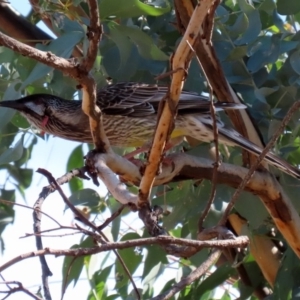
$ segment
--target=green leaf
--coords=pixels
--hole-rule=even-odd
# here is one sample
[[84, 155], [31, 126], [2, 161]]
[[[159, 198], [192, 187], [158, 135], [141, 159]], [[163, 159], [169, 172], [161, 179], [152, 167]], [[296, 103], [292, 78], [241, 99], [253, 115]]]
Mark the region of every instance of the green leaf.
[[292, 67], [297, 74], [300, 74], [300, 52], [299, 50], [294, 52], [293, 53], [290, 57], [290, 62]]
[[109, 36], [114, 42], [117, 46], [119, 50], [120, 56], [120, 67], [118, 68], [123, 68], [128, 60], [130, 56], [133, 45], [129, 38], [122, 33], [119, 29], [119, 25], [117, 23], [113, 22], [109, 22], [108, 24], [109, 30], [110, 28]]
[[[74, 47], [78, 44], [83, 37], [83, 32], [79, 31], [74, 31], [76, 32], [71, 32], [64, 34], [58, 38], [54, 40], [48, 45], [45, 46], [37, 43], [37, 48], [45, 52], [51, 52], [60, 57], [69, 58], [72, 52]], [[38, 62], [22, 85], [19, 90], [24, 89], [28, 85], [37, 80], [43, 77], [52, 70], [52, 68]]]
[[[2, 130], [6, 124], [10, 121], [15, 114], [15, 110], [9, 108], [1, 107], [0, 110], [0, 121], [1, 119], [0, 126], [0, 130]], [[18, 80], [13, 83], [9, 85], [9, 86], [6, 90], [3, 96], [3, 100], [14, 100], [20, 98], [21, 96], [20, 92], [18, 92], [15, 90], [15, 86], [20, 83], [19, 82]]]
[[260, 12], [261, 11], [264, 11], [269, 14], [273, 14], [273, 12], [276, 7], [276, 6], [273, 0], [264, 0], [259, 7]]
[[151, 5], [146, 4], [138, 0], [101, 0], [99, 5], [100, 15], [101, 19], [105, 19], [109, 17], [122, 18], [127, 18], [138, 17], [144, 15], [159, 16], [169, 12], [171, 8], [169, 2], [166, 0], [165, 3], [165, 7], [155, 7]]
[[145, 259], [144, 268], [142, 278], [145, 279], [145, 277], [149, 275], [152, 270], [154, 266], [160, 266], [163, 264], [167, 265], [168, 263], [165, 250], [164, 252], [161, 247], [157, 245], [147, 246], [147, 251], [148, 251], [147, 255]]
[[118, 217], [114, 219], [111, 225], [112, 225], [111, 229], [111, 233], [113, 237], [113, 240], [116, 241], [117, 241], [120, 231], [121, 225], [121, 217]]
[[[15, 212], [13, 206], [14, 205], [9, 205], [2, 203], [0, 203], [0, 236], [8, 224], [12, 224], [14, 222]], [[1, 199], [12, 202], [13, 204], [15, 201], [15, 190], [9, 190], [1, 189]], [[2, 250], [4, 248], [3, 244], [2, 246]]]
[[107, 283], [108, 277], [110, 274], [113, 266], [111, 265], [94, 273], [92, 278], [91, 280], [92, 286], [92, 290], [89, 295], [88, 300], [106, 299], [107, 293]]
[[9, 167], [8, 165], [8, 171], [11, 176], [17, 181], [19, 186], [21, 186], [26, 189], [27, 188], [29, 187], [32, 181], [33, 174], [33, 170], [24, 168], [22, 170], [21, 168], [10, 165]]
[[74, 169], [82, 167], [83, 163], [83, 156], [84, 156], [83, 152], [82, 145], [79, 145], [73, 150], [69, 157], [67, 164], [67, 172]]
[[[82, 167], [83, 163], [83, 155], [84, 157], [82, 146], [81, 144], [74, 149], [69, 157], [67, 164], [67, 172], [68, 172], [74, 169]], [[69, 181], [69, 186], [72, 193], [74, 193], [79, 190], [83, 189], [83, 183], [82, 179], [76, 177]]]
[[10, 162], [15, 161], [21, 158], [23, 153], [23, 143], [24, 135], [22, 135], [20, 139], [18, 141], [14, 146], [14, 147], [8, 149], [3, 153], [0, 156], [0, 165], [3, 164], [9, 163]]
[[291, 297], [292, 290], [299, 288], [300, 284], [300, 279], [298, 275], [300, 271], [300, 265], [299, 260], [293, 251], [289, 248], [286, 252], [282, 261], [280, 268], [277, 273], [274, 289], [274, 299], [295, 299]]
[[[84, 256], [76, 257], [70, 256], [66, 256], [63, 263], [62, 276], [63, 276], [62, 289], [62, 293], [64, 293], [70, 283], [74, 280], [74, 286], [75, 286], [83, 269], [85, 257]], [[91, 237], [87, 237], [81, 244], [72, 246], [71, 249], [85, 248], [89, 248], [94, 246], [94, 243], [92, 238]]]
[[300, 10], [300, 1], [290, 0], [277, 0], [277, 9], [279, 14], [284, 15], [293, 15], [299, 12]]
[[245, 0], [238, 0], [239, 5], [240, 5], [243, 12], [246, 13], [248, 20], [249, 25], [247, 29], [242, 36], [235, 41], [235, 45], [240, 45], [247, 44], [252, 42], [257, 38], [260, 33], [262, 25], [261, 24], [259, 12]]
[[26, 118], [19, 113], [15, 113], [17, 114], [14, 114], [11, 120], [11, 123], [14, 125], [19, 128], [26, 129], [30, 127], [30, 125]]
[[241, 59], [245, 57], [247, 53], [247, 46], [237, 46], [239, 47], [235, 47], [230, 53], [226, 59], [228, 61], [235, 61], [239, 59]]
[[228, 29], [230, 32], [230, 34], [234, 33], [235, 34], [240, 34], [244, 33], [247, 29], [249, 25], [249, 23], [247, 15], [244, 13], [240, 13], [242, 14], [239, 14], [234, 25], [229, 27]]
[[203, 280], [197, 289], [196, 294], [200, 296], [200, 295], [204, 295], [207, 291], [209, 291], [213, 290], [220, 285], [230, 277], [236, 274], [236, 270], [233, 268], [231, 264], [227, 263], [225, 263], [217, 268], [210, 276]]
[[278, 36], [273, 36], [271, 37], [267, 36], [260, 39], [259, 44], [258, 42], [258, 47], [254, 49], [255, 53], [251, 55], [247, 63], [247, 66], [250, 72], [256, 72], [265, 65], [269, 63], [273, 63], [278, 59], [280, 52], [280, 40]]
[[[119, 255], [120, 255], [128, 269], [131, 275], [133, 275], [133, 274], [140, 264], [142, 260], [143, 256], [139, 252], [139, 248], [133, 249], [135, 248], [128, 248], [126, 249], [118, 250]], [[115, 274], [116, 280], [116, 284], [115, 288], [119, 290], [121, 288], [125, 286], [129, 281], [128, 275], [125, 272], [118, 259], [117, 259], [116, 263]], [[136, 239], [140, 238], [139, 234], [133, 233], [128, 233], [122, 237], [121, 241]]]
[[70, 196], [69, 199], [72, 203], [72, 204], [76, 206], [79, 205], [87, 206], [92, 209], [95, 209], [99, 204], [101, 200], [101, 198], [99, 194], [94, 190], [87, 188], [88, 189], [84, 189], [77, 191]]
[[115, 30], [118, 30], [120, 34], [128, 37], [131, 41], [131, 42], [135, 44], [141, 56], [146, 59], [160, 60], [165, 61], [163, 60], [168, 60], [169, 57], [157, 47], [151, 37], [149, 36], [138, 28], [136, 27], [130, 27], [122, 25], [116, 26], [115, 24]]

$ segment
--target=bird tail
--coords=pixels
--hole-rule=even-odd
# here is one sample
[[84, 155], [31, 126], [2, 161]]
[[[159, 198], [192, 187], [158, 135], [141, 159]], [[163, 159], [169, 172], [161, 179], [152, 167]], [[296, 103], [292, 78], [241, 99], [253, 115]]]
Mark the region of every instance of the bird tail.
[[235, 110], [246, 109], [247, 107], [247, 106], [241, 103], [236, 103], [222, 102], [218, 102], [220, 101], [214, 103], [214, 104], [216, 111], [227, 110]]
[[[260, 147], [243, 137], [239, 133], [232, 129], [224, 127], [218, 128], [220, 140], [220, 142], [224, 142], [226, 145], [226, 140], [230, 142], [227, 144], [233, 144], [239, 146], [244, 149], [258, 156], [261, 154], [262, 150]], [[300, 170], [293, 166], [283, 159], [271, 152], [269, 152], [265, 157], [265, 161], [281, 170], [286, 173], [296, 178], [300, 179]]]

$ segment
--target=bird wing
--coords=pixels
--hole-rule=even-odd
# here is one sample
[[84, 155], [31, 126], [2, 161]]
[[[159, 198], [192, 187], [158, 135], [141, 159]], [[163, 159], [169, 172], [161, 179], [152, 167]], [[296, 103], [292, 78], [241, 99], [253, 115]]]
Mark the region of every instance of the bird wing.
[[[157, 112], [160, 100], [165, 96], [168, 91], [168, 87], [164, 86], [159, 86], [152, 84], [146, 84], [130, 82], [122, 83], [111, 84], [97, 92], [97, 103], [105, 114], [110, 115], [121, 115], [133, 117], [143, 117], [155, 114]], [[182, 91], [178, 105], [178, 111], [182, 114], [201, 113], [203, 114], [210, 113], [210, 103], [207, 97], [202, 96], [192, 92]], [[238, 109], [245, 108], [245, 106], [241, 104], [218, 102], [215, 105], [218, 110], [227, 109]]]

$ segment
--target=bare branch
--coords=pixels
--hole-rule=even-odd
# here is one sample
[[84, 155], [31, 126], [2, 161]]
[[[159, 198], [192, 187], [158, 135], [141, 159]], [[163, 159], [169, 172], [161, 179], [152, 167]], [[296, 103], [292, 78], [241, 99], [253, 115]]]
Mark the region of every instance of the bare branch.
[[[274, 222], [298, 257], [300, 257], [300, 250], [298, 246], [300, 242], [300, 218], [294, 206], [288, 196], [287, 196], [278, 182], [274, 177], [266, 172], [260, 172], [256, 171], [245, 187], [245, 190], [259, 196], [265, 206], [269, 212]], [[155, 183], [157, 185], [172, 181], [190, 179], [205, 179], [212, 180], [213, 168], [213, 162], [207, 159], [191, 156], [182, 153], [169, 155], [167, 158], [173, 162], [172, 167], [168, 166], [164, 167], [162, 172], [156, 179]], [[224, 163], [222, 163], [218, 169], [218, 175], [217, 180], [218, 184], [225, 184], [235, 188], [239, 186], [247, 174], [249, 169]]]
[[[204, 31], [210, 29], [205, 27], [200, 29], [200, 32], [193, 47], [197, 55], [197, 59], [201, 62], [201, 66], [208, 77], [210, 85], [211, 85], [216, 96], [219, 101], [241, 103], [241, 101], [237, 95], [233, 90], [226, 79], [221, 65], [211, 42]], [[264, 147], [257, 130], [251, 120], [246, 110], [232, 110], [227, 112], [236, 129], [244, 136], [248, 138], [248, 139], [261, 147]], [[188, 26], [194, 7], [196, 1], [188, 0], [176, 0], [174, 1], [177, 13], [177, 20], [179, 29], [183, 35]], [[243, 151], [243, 154], [245, 165], [256, 161], [256, 157], [248, 152]], [[269, 168], [263, 161], [262, 165], [266, 168]]]
[[125, 249], [138, 246], [158, 244], [171, 244], [189, 246], [197, 248], [200, 250], [203, 248], [218, 248], [222, 249], [226, 248], [247, 247], [249, 240], [247, 236], [239, 237], [234, 240], [225, 240], [203, 241], [197, 241], [186, 239], [169, 237], [167, 236], [160, 236], [153, 238], [144, 238], [119, 242], [113, 242], [97, 246], [97, 247], [88, 248], [66, 249], [67, 250], [46, 248], [43, 250], [34, 251], [25, 253], [14, 258], [1, 266], [0, 267], [0, 273], [4, 270], [18, 262], [28, 258], [44, 255], [67, 256], [83, 256], [95, 254], [106, 251], [114, 250], [119, 249]]
[[57, 56], [50, 52], [45, 52], [19, 42], [0, 32], [0, 45], [4, 46], [22, 55], [29, 57], [38, 61], [50, 67], [54, 68], [63, 72], [69, 76], [80, 81], [82, 76], [74, 61], [65, 59]]
[[219, 221], [219, 225], [224, 225], [236, 201], [241, 193], [244, 189], [250, 179], [253, 175], [255, 171], [268, 152], [269, 152], [284, 129], [292, 117], [296, 110], [298, 110], [300, 106], [300, 101], [296, 101], [291, 107], [282, 121], [279, 127], [259, 156], [258, 156], [256, 161], [251, 167], [249, 170], [248, 174], [246, 175], [236, 191], [235, 192], [227, 206], [221, 220]]
[[123, 158], [113, 153], [105, 154], [99, 154], [94, 152], [90, 152], [86, 157], [86, 165], [90, 168], [90, 172], [97, 174], [99, 178], [103, 181], [105, 185], [113, 196], [123, 205], [131, 204], [135, 206], [137, 203], [137, 196], [127, 190], [125, 185], [117, 178], [116, 174], [132, 174], [131, 178], [127, 177], [132, 182], [137, 183], [141, 175], [135, 165]]
[[208, 258], [205, 262], [204, 262], [196, 269], [192, 272], [186, 277], [176, 284], [173, 285], [171, 289], [158, 296], [151, 299], [152, 300], [165, 300], [169, 299], [188, 285], [192, 284], [194, 281], [198, 279], [205, 274], [208, 270], [217, 260], [220, 256], [222, 252], [219, 250], [215, 250]]
[[122, 205], [117, 209], [119, 210], [117, 210], [99, 226], [98, 227], [99, 230], [102, 230], [107, 226], [122, 213], [123, 210], [125, 209], [126, 205]]
[[[76, 209], [75, 207], [69, 200], [64, 193], [59, 185], [54, 178], [51, 173], [46, 170], [42, 169], [39, 169], [36, 171], [44, 175], [48, 180], [51, 185], [53, 184], [60, 194], [62, 198], [65, 203], [70, 209], [78, 218], [81, 222], [91, 228], [96, 232], [99, 233], [98, 241], [100, 241], [104, 244], [105, 244], [109, 241], [105, 234], [100, 230], [99, 230], [95, 224], [89, 221], [86, 217], [81, 211]], [[128, 269], [123, 260], [117, 251], [113, 250], [114, 254], [116, 255], [122, 266], [125, 272], [128, 276], [132, 284], [137, 295], [138, 299], [140, 299], [139, 291], [138, 290], [136, 286]], [[101, 235], [103, 239], [100, 238]]]
[[[277, 274], [279, 269], [282, 256], [278, 249], [270, 238], [270, 237], [259, 234], [253, 234], [251, 237], [251, 242], [249, 245], [251, 253], [255, 259], [261, 270], [265, 278], [273, 289], [275, 282]], [[239, 215], [235, 214], [230, 214], [228, 219], [235, 232], [239, 235], [242, 233], [244, 226], [246, 226], [246, 220], [242, 219]]]
[[0, 20], [1, 18], [0, 27], [1, 31], [5, 32], [11, 37], [16, 39], [21, 40], [28, 45], [33, 46], [38, 42], [46, 41], [48, 40], [52, 40], [52, 37], [36, 26], [27, 21], [24, 17], [13, 9], [10, 5], [6, 3], [0, 2]]
[[157, 175], [159, 166], [165, 145], [173, 129], [177, 106], [182, 89], [187, 67], [191, 58], [191, 50], [189, 45], [193, 45], [200, 31], [201, 26], [209, 9], [214, 1], [215, 0], [204, 0], [199, 2], [191, 18], [190, 22], [182, 40], [178, 46], [172, 61], [172, 69], [178, 71], [173, 74], [171, 84], [170, 91], [161, 102], [161, 113], [158, 118], [156, 131], [154, 135], [153, 142], [149, 155], [147, 164], [144, 175], [140, 184], [138, 207], [147, 206], [149, 205], [149, 195], [156, 175]]
[[[43, 299], [39, 297], [34, 294], [24, 287], [22, 283], [17, 281], [6, 281], [4, 282], [0, 282], [0, 284], [6, 284], [9, 288], [9, 290], [7, 291], [1, 291], [1, 293], [7, 293], [7, 296], [4, 297], [3, 300], [7, 298], [14, 293], [18, 292], [22, 292], [26, 294], [32, 298], [36, 300], [41, 300]], [[11, 287], [8, 285], [17, 285], [17, 287]]]

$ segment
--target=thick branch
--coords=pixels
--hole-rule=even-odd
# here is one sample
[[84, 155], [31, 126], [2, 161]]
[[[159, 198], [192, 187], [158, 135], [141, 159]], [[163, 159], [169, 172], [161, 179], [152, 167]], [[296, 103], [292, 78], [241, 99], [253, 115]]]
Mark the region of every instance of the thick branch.
[[1, 31], [5, 32], [11, 37], [21, 40], [28, 45], [33, 46], [39, 41], [51, 40], [53, 38], [36, 26], [27, 21], [24, 17], [14, 10], [9, 4], [0, 2], [0, 20], [1, 18], [0, 27]]
[[[259, 196], [273, 219], [277, 227], [281, 232], [298, 257], [300, 257], [300, 250], [298, 246], [300, 243], [300, 219], [298, 214], [290, 200], [274, 177], [265, 172], [256, 172], [247, 184], [245, 190]], [[167, 181], [189, 179], [205, 179], [212, 180], [213, 172], [213, 162], [202, 158], [198, 158], [184, 154], [176, 154], [168, 156], [173, 160], [174, 170], [171, 167], [165, 168], [161, 175], [157, 178], [156, 184], [166, 183]], [[237, 188], [249, 171], [248, 169], [223, 163], [218, 169], [217, 184], [225, 184]]]
[[192, 51], [190, 45], [193, 45], [199, 32], [206, 15], [214, 0], [204, 0], [199, 2], [192, 16], [184, 36], [177, 49], [174, 55], [172, 63], [172, 70], [175, 71], [172, 77], [170, 91], [162, 101], [161, 106], [162, 111], [159, 117], [156, 130], [153, 141], [153, 145], [150, 151], [147, 165], [140, 185], [138, 206], [140, 207], [148, 205], [150, 192], [154, 181], [154, 179], [158, 172], [159, 166], [165, 145], [173, 129], [176, 115], [177, 106], [182, 89], [187, 66], [189, 65]]
[[61, 71], [65, 74], [79, 81], [81, 81], [83, 77], [76, 65], [75, 62], [57, 56], [50, 52], [45, 52], [19, 42], [0, 32], [0, 45], [4, 46], [20, 54], [34, 59], [48, 66], [56, 69]]
[[[270, 238], [265, 236], [253, 234], [251, 237], [250, 249], [251, 253], [255, 259], [261, 270], [263, 274], [265, 279], [267, 280], [271, 287], [274, 287], [275, 282], [278, 270], [279, 270], [281, 256], [278, 250]], [[246, 226], [246, 221], [244, 220], [236, 214], [231, 214], [229, 217], [230, 224], [238, 235], [242, 234], [242, 230], [243, 226]]]
[[[207, 37], [205, 30], [207, 29], [202, 27], [193, 46], [194, 49], [201, 66], [209, 81], [216, 96], [219, 101], [242, 103], [227, 81], [224, 75], [221, 65], [211, 42]], [[258, 132], [246, 110], [232, 110], [227, 112], [235, 127], [242, 135], [261, 147], [264, 147]], [[192, 0], [174, 0], [176, 10], [179, 29], [183, 35], [188, 26], [194, 9], [194, 5]], [[256, 157], [248, 152], [243, 151], [244, 160], [251, 163], [256, 161]], [[264, 167], [267, 168], [267, 165], [263, 163]]]

